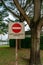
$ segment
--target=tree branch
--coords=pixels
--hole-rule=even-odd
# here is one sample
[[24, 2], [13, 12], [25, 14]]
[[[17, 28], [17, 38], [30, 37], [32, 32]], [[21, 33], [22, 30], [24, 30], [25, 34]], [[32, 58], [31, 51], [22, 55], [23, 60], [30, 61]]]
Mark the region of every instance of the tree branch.
[[20, 18], [21, 17], [17, 15], [11, 10], [6, 6], [3, 0], [1, 0], [7, 10], [13, 14], [13, 16], [18, 17], [16, 18]]
[[14, 3], [20, 12], [23, 16], [26, 21], [27, 21], [28, 25], [30, 25], [30, 19], [25, 13], [25, 12], [21, 7], [18, 1], [19, 0], [13, 0], [14, 2]]

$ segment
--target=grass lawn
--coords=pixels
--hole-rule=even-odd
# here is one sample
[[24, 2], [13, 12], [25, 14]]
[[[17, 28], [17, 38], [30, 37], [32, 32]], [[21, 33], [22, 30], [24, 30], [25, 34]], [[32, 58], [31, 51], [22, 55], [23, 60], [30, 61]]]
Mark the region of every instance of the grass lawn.
[[[6, 48], [3, 47], [2, 49], [0, 46], [0, 65], [17, 65], [14, 63], [16, 63], [15, 50], [14, 48], [4, 47]], [[28, 49], [21, 49], [19, 50], [18, 51], [18, 65], [28, 65], [30, 54], [30, 50]], [[43, 51], [42, 49], [40, 54], [41, 56], [41, 61], [43, 65]]]

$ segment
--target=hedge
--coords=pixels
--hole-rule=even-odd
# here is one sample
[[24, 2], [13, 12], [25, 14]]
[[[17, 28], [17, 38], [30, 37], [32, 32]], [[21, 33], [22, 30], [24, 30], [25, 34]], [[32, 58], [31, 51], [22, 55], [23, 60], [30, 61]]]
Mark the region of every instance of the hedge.
[[[28, 38], [27, 36], [26, 38], [21, 40], [21, 48], [30, 48], [31, 46], [31, 38], [30, 37]], [[10, 47], [15, 47], [15, 39], [10, 39], [9, 41], [10, 43], [9, 42]], [[43, 49], [43, 36], [41, 36], [40, 41], [40, 49]]]
[[40, 41], [40, 49], [42, 49], [43, 51], [43, 36], [41, 36]]

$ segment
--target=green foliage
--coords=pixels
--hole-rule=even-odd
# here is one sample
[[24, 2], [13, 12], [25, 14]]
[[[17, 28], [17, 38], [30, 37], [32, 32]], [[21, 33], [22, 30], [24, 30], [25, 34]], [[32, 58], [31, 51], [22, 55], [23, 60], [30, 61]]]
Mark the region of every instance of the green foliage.
[[[31, 38], [24, 38], [26, 39], [22, 39], [21, 42], [21, 48], [30, 48], [31, 46]], [[9, 42], [10, 47], [15, 47], [16, 42], [15, 39], [10, 39]]]
[[0, 29], [0, 34], [2, 34], [2, 31]]
[[[21, 40], [21, 48], [31, 48], [31, 38], [29, 37], [30, 38], [25, 37], [27, 38]], [[40, 41], [40, 49], [42, 49], [43, 51], [43, 36], [41, 36]], [[14, 39], [12, 40], [11, 38], [10, 43], [10, 47], [15, 47], [15, 40]]]
[[2, 2], [0, 0], [0, 21], [4, 21], [2, 20], [9, 15], [6, 8], [4, 6]]
[[31, 38], [27, 38], [26, 36], [26, 38], [21, 40], [21, 48], [30, 48], [31, 46]]
[[8, 32], [8, 24], [7, 26], [4, 22], [0, 22], [0, 34], [3, 34]]
[[14, 39], [10, 39], [9, 42], [10, 47], [15, 47], [15, 40]]
[[43, 36], [41, 36], [40, 41], [40, 49], [43, 49]]
[[33, 0], [27, 0], [26, 3], [28, 4]]

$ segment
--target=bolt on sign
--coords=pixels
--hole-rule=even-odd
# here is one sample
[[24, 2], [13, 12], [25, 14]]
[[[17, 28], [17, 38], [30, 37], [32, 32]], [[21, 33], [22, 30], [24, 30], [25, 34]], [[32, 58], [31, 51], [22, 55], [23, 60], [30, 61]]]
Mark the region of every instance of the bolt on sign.
[[25, 32], [24, 23], [16, 22], [12, 23], [14, 22], [10, 22], [9, 25], [8, 36], [9, 34], [8, 38], [9, 36], [9, 39], [24, 39], [25, 37]]

